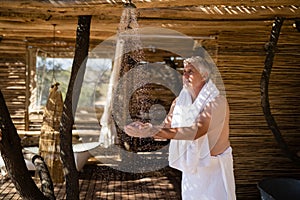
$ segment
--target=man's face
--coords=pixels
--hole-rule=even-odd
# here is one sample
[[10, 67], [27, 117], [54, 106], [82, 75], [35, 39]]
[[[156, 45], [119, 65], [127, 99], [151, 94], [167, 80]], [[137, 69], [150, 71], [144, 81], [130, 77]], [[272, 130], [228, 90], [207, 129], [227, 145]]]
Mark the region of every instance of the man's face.
[[184, 66], [183, 77], [183, 86], [187, 88], [189, 90], [197, 91], [202, 84], [205, 80], [200, 73], [192, 64], [189, 63]]

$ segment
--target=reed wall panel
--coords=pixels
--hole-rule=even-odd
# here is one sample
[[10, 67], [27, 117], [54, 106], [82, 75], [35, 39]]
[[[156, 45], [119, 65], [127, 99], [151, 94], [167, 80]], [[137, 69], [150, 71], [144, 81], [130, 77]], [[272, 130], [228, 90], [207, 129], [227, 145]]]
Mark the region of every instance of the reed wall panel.
[[25, 92], [26, 66], [24, 58], [23, 60], [23, 55], [16, 56], [16, 59], [14, 60], [11, 59], [7, 60], [4, 58], [0, 60], [0, 89], [3, 94], [10, 113], [13, 121], [15, 125], [18, 130], [25, 130]]
[[[222, 76], [226, 89], [226, 93], [231, 109], [231, 119], [230, 123], [231, 133], [231, 142], [234, 154], [234, 162], [238, 199], [259, 199], [259, 192], [256, 185], [261, 179], [269, 177], [289, 177], [300, 178], [300, 167], [291, 161], [283, 154], [265, 120], [261, 106], [260, 91], [260, 81], [266, 55], [265, 45], [269, 40], [272, 22], [261, 22], [259, 20], [256, 24], [256, 29], [247, 28], [246, 21], [243, 30], [226, 32], [221, 32], [219, 36], [219, 45], [218, 66]], [[299, 131], [299, 120], [300, 108], [299, 103], [300, 44], [300, 33], [295, 30], [292, 26], [293, 21], [285, 21], [282, 30], [279, 40], [276, 54], [270, 80], [269, 89], [270, 104], [271, 110], [281, 131], [289, 146], [294, 151], [299, 151], [300, 134]]]

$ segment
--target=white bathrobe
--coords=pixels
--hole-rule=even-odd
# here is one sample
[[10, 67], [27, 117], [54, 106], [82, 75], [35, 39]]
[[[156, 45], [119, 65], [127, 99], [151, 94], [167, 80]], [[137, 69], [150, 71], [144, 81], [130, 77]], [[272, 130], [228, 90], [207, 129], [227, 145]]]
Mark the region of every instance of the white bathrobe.
[[[169, 150], [169, 165], [172, 167], [182, 171], [182, 200], [235, 200], [235, 184], [233, 170], [232, 148], [230, 147], [220, 155], [216, 156], [210, 156], [210, 147], [217, 141], [209, 141], [210, 138], [217, 138], [215, 137], [210, 137], [207, 135], [218, 135], [222, 129], [225, 118], [224, 112], [217, 113], [216, 118], [212, 118], [208, 132], [208, 133], [196, 140], [171, 140]], [[219, 92], [214, 83], [210, 79], [204, 86], [193, 103], [191, 97], [184, 87], [176, 101], [173, 113], [171, 127], [190, 127], [194, 123], [200, 112], [202, 112], [206, 105], [213, 101], [219, 94]]]

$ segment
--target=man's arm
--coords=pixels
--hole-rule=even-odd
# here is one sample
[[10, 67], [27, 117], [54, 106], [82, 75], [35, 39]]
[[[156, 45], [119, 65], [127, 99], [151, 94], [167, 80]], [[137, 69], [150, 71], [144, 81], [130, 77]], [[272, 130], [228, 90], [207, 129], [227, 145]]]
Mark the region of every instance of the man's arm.
[[158, 129], [158, 131], [155, 135], [154, 137], [161, 138], [169, 139], [184, 140], [195, 140], [206, 134], [208, 130], [211, 118], [211, 104], [205, 107], [205, 109], [199, 115], [199, 116], [194, 124], [190, 127], [171, 128], [172, 114], [174, 109], [175, 103], [173, 102], [169, 113], [165, 120], [164, 125], [162, 128]]
[[157, 126], [153, 126], [150, 123], [134, 122], [129, 125], [125, 126], [125, 131], [128, 135], [136, 137], [152, 137], [162, 139], [190, 140], [195, 140], [206, 134], [208, 130], [210, 124], [211, 118], [211, 111], [213, 103], [211, 103], [205, 107], [205, 108], [199, 115], [195, 122], [191, 127], [187, 127], [171, 128], [172, 116], [175, 104], [174, 102], [171, 107], [170, 111], [165, 120], [163, 125]]

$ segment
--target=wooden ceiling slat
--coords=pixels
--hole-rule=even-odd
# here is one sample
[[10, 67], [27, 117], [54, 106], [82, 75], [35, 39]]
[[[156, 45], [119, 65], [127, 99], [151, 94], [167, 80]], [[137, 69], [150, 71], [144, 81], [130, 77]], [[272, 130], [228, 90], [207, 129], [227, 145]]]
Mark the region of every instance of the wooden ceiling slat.
[[[165, 19], [176, 20], [225, 20], [225, 19], [229, 20], [236, 19], [240, 20], [253, 19], [251, 20], [260, 19], [271, 18], [275, 16], [283, 16], [286, 18], [299, 18], [300, 9], [298, 5], [294, 9], [290, 6], [278, 7], [251, 7], [247, 9], [245, 6], [241, 7], [232, 7], [229, 9], [223, 6], [219, 7], [215, 6], [195, 6], [191, 7], [180, 7], [182, 8], [170, 7], [161, 9], [156, 7], [148, 8], [138, 8], [137, 10], [139, 18], [163, 20]], [[43, 10], [37, 9], [12, 10], [2, 7], [0, 10], [0, 20], [5, 20], [13, 22], [32, 22], [36, 21], [51, 25], [57, 21], [66, 20], [77, 20], [78, 15], [93, 15], [93, 18], [102, 21], [108, 20], [118, 22], [122, 13], [123, 8], [115, 9], [116, 8], [110, 9], [111, 8], [105, 10], [92, 8], [85, 11], [81, 10], [72, 9], [61, 13], [57, 11], [50, 12], [44, 8]]]
[[[242, 10], [235, 8], [231, 8], [229, 11], [227, 7], [220, 7], [220, 8], [213, 6], [203, 7], [190, 7], [178, 9], [174, 8], [162, 9], [152, 9], [154, 8], [146, 9], [138, 9], [140, 18], [147, 18], [151, 19], [151, 18], [163, 20], [164, 19], [172, 19], [177, 21], [180, 20], [190, 20], [194, 21], [201, 20], [247, 20], [268, 19], [273, 18], [276, 16], [283, 16], [286, 18], [299, 18], [300, 14], [300, 8], [296, 9], [292, 9], [289, 7], [264, 7], [266, 8], [258, 7], [254, 7], [250, 9]], [[215, 8], [217, 8], [220, 12], [222, 9], [222, 13], [215, 11]]]
[[[299, 0], [287, 0], [283, 1], [269, 0], [200, 0], [202, 1], [196, 0], [186, 0], [182, 1], [174, 0], [162, 0], [140, 1], [131, 1], [138, 7], [148, 8], [149, 7], [165, 7], [180, 6], [203, 5], [220, 5], [233, 6], [237, 5], [254, 6], [261, 6], [268, 5], [272, 6], [291, 5], [299, 5]], [[48, 2], [44, 1], [32, 0], [13, 0], [15, 1], [7, 0], [2, 0], [1, 3], [6, 5], [12, 8], [26, 8], [47, 7], [51, 8], [56, 7], [66, 8], [73, 7], [92, 7], [97, 6], [100, 8], [104, 8], [116, 6], [123, 6], [123, 0], [116, 0], [112, 1], [102, 0], [92, 0], [78, 1], [76, 0], [70, 1], [53, 0]]]
[[[122, 11], [124, 8], [121, 0], [111, 4], [106, 1], [97, 0], [80, 2], [81, 1], [68, 1], [68, 3], [61, 1], [18, 1], [9, 1], [5, 0], [1, 1], [0, 12], [0, 35], [3, 39], [0, 43], [0, 47], [3, 51], [7, 51], [10, 55], [18, 50], [12, 47], [13, 43], [17, 46], [22, 46], [31, 38], [35, 38], [31, 45], [45, 49], [47, 52], [51, 48], [53, 36], [53, 24], [56, 24], [56, 37], [58, 42], [61, 42], [61, 47], [65, 47], [67, 52], [69, 48], [74, 46], [76, 33], [77, 19], [78, 15], [88, 14], [93, 15], [92, 19], [90, 36], [92, 47], [107, 39], [112, 36], [116, 35], [120, 20]], [[258, 33], [269, 31], [271, 25], [275, 16], [283, 16], [287, 18], [299, 18], [300, 14], [300, 2], [288, 0], [284, 1], [264, 0], [257, 1], [253, 0], [246, 0], [242, 1], [238, 0], [227, 1], [215, 0], [205, 1], [191, 0], [182, 1], [174, 0], [153, 0], [150, 2], [138, 2], [132, 1], [137, 5], [138, 17], [138, 23], [141, 28], [152, 27], [171, 29], [192, 37], [203, 36], [217, 35], [221, 32], [230, 32], [231, 29], [240, 30], [241, 34], [248, 34], [244, 31], [254, 30]]]

